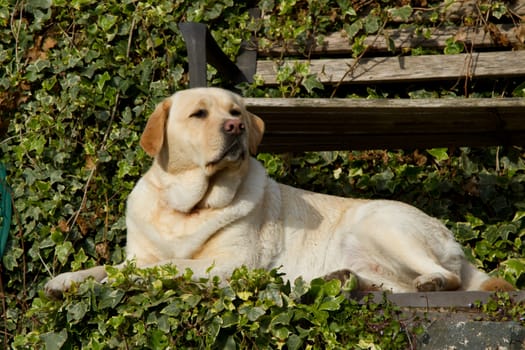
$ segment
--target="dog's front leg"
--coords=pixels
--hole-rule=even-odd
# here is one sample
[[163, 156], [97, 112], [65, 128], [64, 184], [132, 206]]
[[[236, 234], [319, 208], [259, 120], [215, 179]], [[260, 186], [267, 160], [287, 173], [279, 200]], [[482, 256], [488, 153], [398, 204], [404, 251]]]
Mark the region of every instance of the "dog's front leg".
[[97, 281], [102, 281], [107, 275], [106, 271], [104, 266], [97, 266], [92, 268], [84, 270], [73, 272], [69, 272], [63, 273], [55, 277], [46, 283], [45, 288], [44, 286], [45, 293], [49, 296], [56, 298], [60, 297], [64, 291], [68, 290], [72, 285], [74, 283], [79, 283], [85, 280], [90, 277], [92, 277]]
[[[204, 278], [208, 278], [212, 276], [218, 276], [222, 279], [228, 278], [236, 267], [241, 267], [244, 263], [232, 263], [232, 259], [173, 259], [152, 264], [144, 265], [137, 262], [137, 268], [149, 268], [157, 266], [170, 265], [175, 265], [181, 274], [187, 269], [192, 270], [194, 279]], [[104, 266], [97, 266], [89, 269], [72, 272], [63, 273], [55, 277], [46, 283], [44, 290], [47, 295], [54, 298], [59, 298], [64, 292], [71, 288], [73, 283], [80, 283], [92, 276], [97, 282], [102, 282], [106, 279], [107, 274]], [[122, 269], [125, 263], [115, 266]]]

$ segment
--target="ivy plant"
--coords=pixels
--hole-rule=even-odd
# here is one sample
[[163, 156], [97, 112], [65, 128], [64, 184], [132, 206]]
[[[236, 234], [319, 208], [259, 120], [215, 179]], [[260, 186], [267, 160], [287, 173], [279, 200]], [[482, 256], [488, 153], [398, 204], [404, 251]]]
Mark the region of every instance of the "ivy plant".
[[53, 301], [42, 296], [36, 297], [28, 314], [35, 323], [32, 332], [14, 337], [13, 346], [19, 349], [45, 348], [49, 349], [72, 348], [95, 349], [128, 348], [149, 348], [156, 349], [175, 348], [226, 349], [245, 348], [331, 349], [348, 348], [367, 349], [372, 345], [377, 348], [404, 349], [420, 333], [423, 320], [415, 320], [409, 315], [402, 315], [401, 310], [385, 300], [379, 303], [373, 302], [366, 297], [360, 302], [346, 298], [342, 293], [340, 280], [325, 281], [320, 278], [307, 284], [300, 278], [292, 282], [285, 281], [276, 269], [271, 271], [237, 269], [225, 287], [217, 278], [193, 281], [189, 270], [181, 275], [173, 266], [158, 267], [148, 270], [138, 270], [130, 265], [122, 270], [108, 269], [111, 283], [101, 284], [89, 281], [68, 293], [63, 300]]

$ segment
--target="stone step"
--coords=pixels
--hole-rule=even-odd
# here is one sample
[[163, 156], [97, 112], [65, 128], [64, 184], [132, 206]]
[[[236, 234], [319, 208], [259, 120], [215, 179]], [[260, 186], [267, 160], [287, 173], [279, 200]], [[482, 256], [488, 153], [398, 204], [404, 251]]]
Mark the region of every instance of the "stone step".
[[[402, 293], [395, 294], [379, 292], [365, 293], [355, 293], [350, 296], [361, 300], [365, 295], [372, 294], [374, 302], [381, 302], [385, 297], [390, 301], [401, 308], [409, 323], [411, 319], [423, 325], [425, 331], [417, 336], [416, 344], [411, 344], [413, 349], [432, 350], [525, 350], [525, 328], [519, 321], [495, 320], [490, 320], [475, 306], [487, 303], [494, 297], [494, 293], [488, 292], [456, 292]], [[509, 292], [510, 299], [515, 303], [525, 303], [525, 291]]]

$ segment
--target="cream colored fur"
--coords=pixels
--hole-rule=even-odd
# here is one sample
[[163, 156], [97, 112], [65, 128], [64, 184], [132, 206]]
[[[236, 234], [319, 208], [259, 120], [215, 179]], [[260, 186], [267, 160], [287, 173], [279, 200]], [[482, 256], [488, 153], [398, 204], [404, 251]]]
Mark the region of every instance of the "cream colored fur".
[[[460, 246], [442, 223], [411, 206], [396, 201], [351, 199], [318, 194], [279, 184], [268, 177], [263, 166], [251, 157], [261, 140], [264, 129], [263, 121], [247, 111], [240, 96], [215, 87], [180, 91], [159, 105], [150, 118], [141, 140], [141, 145], [154, 159], [153, 165], [138, 182], [128, 198], [126, 218], [127, 228], [127, 259], [135, 259], [139, 268], [169, 263], [177, 265], [180, 271], [190, 267], [196, 277], [205, 277], [210, 273], [227, 279], [235, 267], [268, 268], [281, 267], [290, 280], [300, 276], [308, 280], [340, 270], [349, 270], [356, 274], [362, 290], [388, 290], [396, 292], [455, 290], [513, 289], [506, 281], [491, 278], [467, 261]], [[50, 294], [57, 294], [90, 276], [100, 281], [106, 277], [104, 267], [97, 267], [89, 270], [65, 273], [49, 281], [45, 289]]]

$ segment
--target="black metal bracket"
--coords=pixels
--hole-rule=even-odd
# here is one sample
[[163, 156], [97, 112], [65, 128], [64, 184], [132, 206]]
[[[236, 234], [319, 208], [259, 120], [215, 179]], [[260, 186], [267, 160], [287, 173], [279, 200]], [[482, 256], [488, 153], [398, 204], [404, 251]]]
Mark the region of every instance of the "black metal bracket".
[[[207, 64], [209, 63], [219, 71], [223, 76], [234, 84], [238, 84], [244, 82], [252, 82], [256, 69], [257, 50], [249, 43], [243, 42], [237, 59], [237, 63], [232, 62], [229, 58], [218, 45], [212, 36], [206, 24], [191, 22], [179, 23], [179, 28], [186, 44], [189, 66], [190, 88], [207, 86]], [[260, 13], [258, 9], [251, 9], [250, 14], [254, 17], [259, 17]]]

